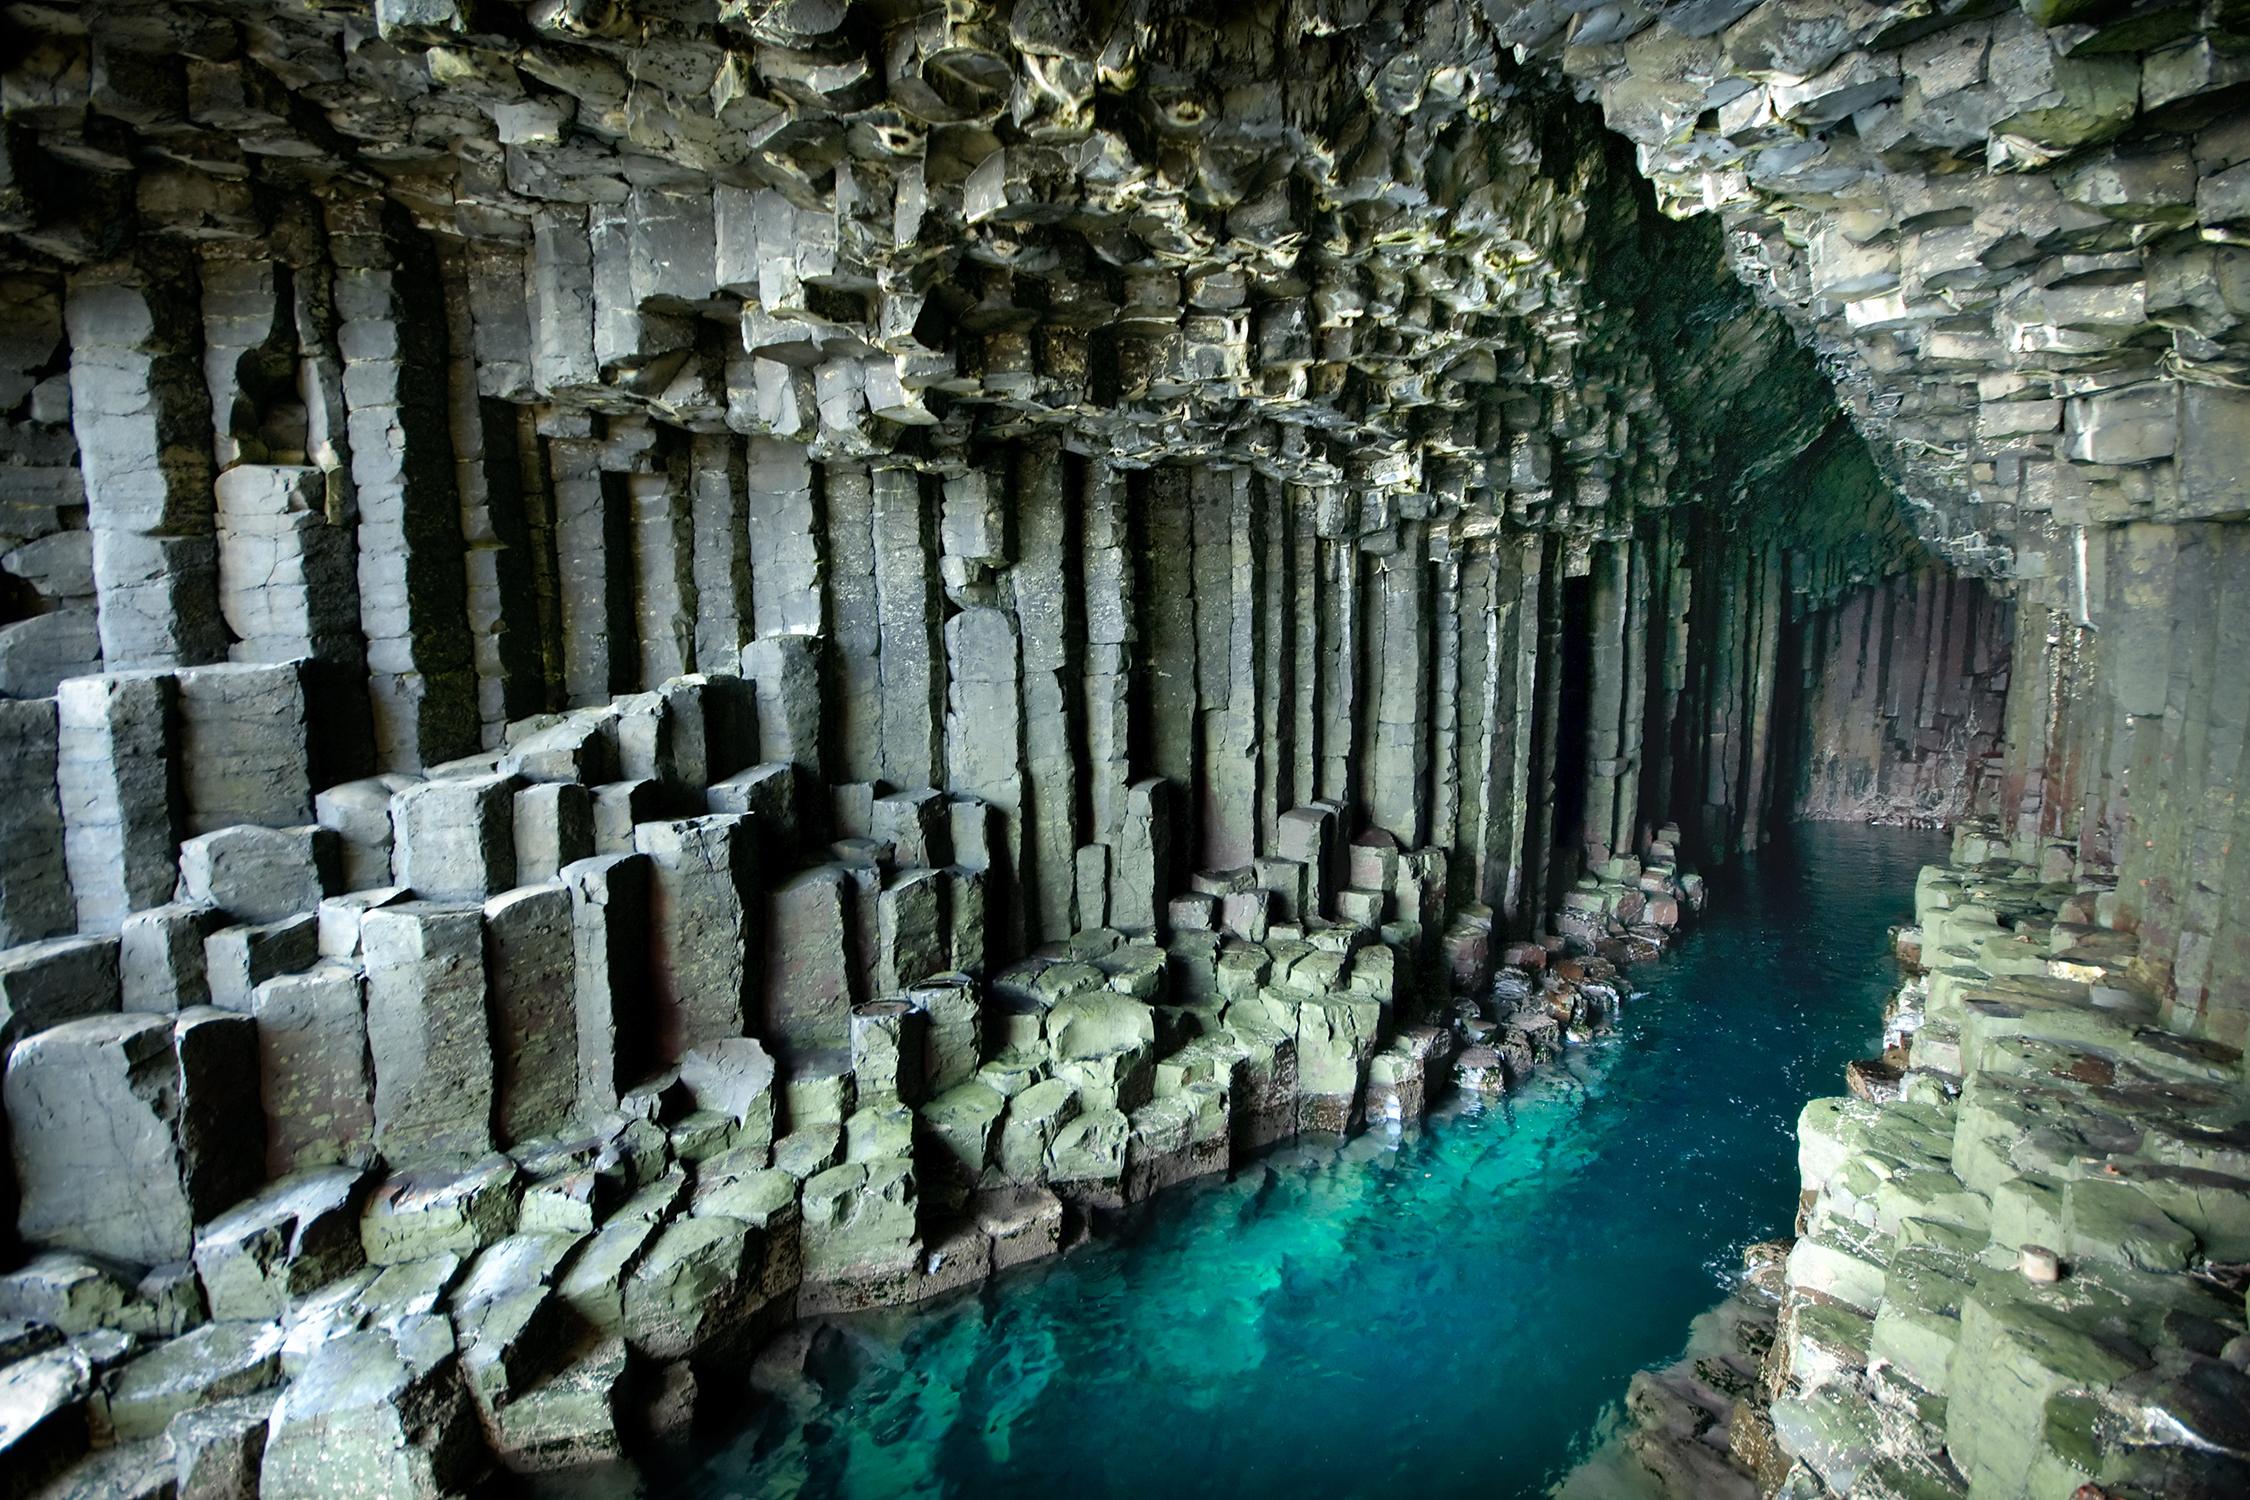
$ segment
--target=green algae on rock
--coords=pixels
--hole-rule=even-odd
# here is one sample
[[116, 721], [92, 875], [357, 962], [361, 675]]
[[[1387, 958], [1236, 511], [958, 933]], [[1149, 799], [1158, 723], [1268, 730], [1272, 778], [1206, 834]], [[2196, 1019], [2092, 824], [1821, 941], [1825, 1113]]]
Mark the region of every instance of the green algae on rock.
[[[1804, 1206], [1782, 1277], [1752, 1281], [1731, 1317], [1773, 1331], [1764, 1392], [1723, 1409], [1738, 1479], [1782, 1495], [2068, 1497], [2084, 1494], [2221, 1497], [2250, 1486], [2250, 1355], [2241, 1223], [2250, 1210], [2250, 1091], [2229, 1048], [2162, 1029], [2161, 1008], [2128, 967], [2129, 951], [2078, 918], [2107, 893], [2103, 884], [2050, 879], [2010, 857], [1981, 823], [1957, 830], [1952, 863], [1925, 868], [1916, 886], [1917, 923], [1898, 937], [1918, 966], [1893, 999], [1887, 1031], [1904, 1067], [1887, 1097], [1815, 1099], [1797, 1121]], [[1659, 1474], [1678, 1472], [1669, 1449], [1700, 1437], [1645, 1423], [1630, 1441]]]

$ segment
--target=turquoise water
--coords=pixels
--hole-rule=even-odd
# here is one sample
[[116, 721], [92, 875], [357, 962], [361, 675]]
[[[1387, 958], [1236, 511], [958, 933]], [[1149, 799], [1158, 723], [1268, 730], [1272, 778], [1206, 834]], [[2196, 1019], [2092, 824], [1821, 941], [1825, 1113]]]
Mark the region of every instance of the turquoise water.
[[1796, 1206], [1793, 1121], [1806, 1098], [1840, 1091], [1843, 1063], [1872, 1049], [1892, 975], [1885, 928], [1910, 916], [1914, 869], [1942, 852], [1936, 835], [1849, 827], [1810, 827], [1739, 875], [1716, 880], [1709, 913], [1677, 953], [1634, 972], [1644, 996], [1626, 1007], [1618, 1029], [1493, 1110], [1438, 1118], [1415, 1135], [1282, 1152], [1218, 1184], [1172, 1194], [1135, 1230], [932, 1309], [862, 1318], [817, 1340], [795, 1399], [772, 1399], [731, 1442], [640, 1484], [648, 1494], [685, 1497], [1140, 1496], [1541, 1495], [1601, 1438], [1634, 1371], [1676, 1358], [1692, 1318], [1719, 1299], [1743, 1244], [1787, 1232]]

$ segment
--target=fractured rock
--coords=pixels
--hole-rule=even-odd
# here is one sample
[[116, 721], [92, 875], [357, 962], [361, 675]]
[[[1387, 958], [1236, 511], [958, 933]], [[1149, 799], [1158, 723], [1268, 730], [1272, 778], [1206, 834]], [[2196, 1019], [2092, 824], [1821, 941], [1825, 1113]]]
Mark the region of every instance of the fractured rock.
[[243, 923], [270, 923], [317, 908], [333, 886], [335, 861], [332, 836], [319, 827], [309, 825], [286, 829], [237, 826], [219, 829], [184, 841], [180, 847], [181, 892], [186, 902], [219, 908]]
[[442, 777], [416, 784], [398, 793], [390, 803], [394, 832], [393, 865], [396, 881], [431, 901], [483, 901], [516, 884], [515, 820], [512, 777], [493, 775], [461, 778]]
[[110, 1388], [109, 1413], [118, 1438], [129, 1440], [160, 1436], [177, 1415], [193, 1408], [262, 1390], [280, 1381], [281, 1330], [276, 1323], [213, 1321], [124, 1364]]
[[193, 1249], [192, 1226], [238, 1198], [245, 1177], [254, 1182], [258, 1163], [238, 1143], [259, 1138], [250, 1021], [205, 1010], [179, 1018], [138, 1015], [101, 1016], [65, 1023], [19, 1044], [7, 1060], [5, 1098], [21, 1197], [18, 1229], [31, 1242], [79, 1249], [143, 1265], [186, 1260]]
[[352, 1168], [315, 1169], [283, 1180], [201, 1227], [197, 1234], [193, 1261], [212, 1317], [223, 1320], [269, 1320], [281, 1318], [298, 1298], [358, 1268], [365, 1260], [359, 1229], [359, 1203], [362, 1174]]
[[443, 1317], [425, 1316], [405, 1319], [395, 1332], [373, 1329], [343, 1334], [324, 1343], [289, 1383], [271, 1415], [260, 1471], [260, 1494], [314, 1493], [339, 1475], [353, 1476], [364, 1494], [392, 1496], [432, 1496], [461, 1490], [480, 1468], [477, 1424], [458, 1372], [451, 1329]]
[[392, 1266], [447, 1255], [465, 1257], [513, 1232], [523, 1190], [517, 1168], [507, 1157], [492, 1155], [463, 1167], [433, 1166], [398, 1173], [380, 1184], [366, 1200], [358, 1223], [366, 1259], [377, 1266]]
[[651, 873], [650, 929], [655, 997], [657, 1056], [670, 1063], [700, 1042], [746, 1035], [753, 1008], [757, 936], [752, 822], [742, 815], [709, 815], [676, 821], [640, 824], [634, 831], [635, 845], [648, 860]]
[[28, 943], [0, 951], [0, 1055], [22, 1038], [68, 1021], [120, 1008], [119, 941], [100, 937], [63, 937]]
[[333, 1163], [364, 1164], [375, 1149], [374, 1080], [370, 1071], [364, 977], [357, 968], [339, 963], [321, 963], [303, 973], [268, 979], [254, 990], [251, 1009], [256, 1026], [260, 1091], [267, 1128], [267, 1171], [280, 1176], [297, 1169]]
[[494, 1121], [499, 1140], [508, 1144], [555, 1132], [567, 1122], [578, 1100], [581, 1045], [577, 1032], [576, 927], [571, 892], [560, 883], [517, 888], [484, 902], [484, 962], [490, 1031], [494, 1047]]
[[623, 1332], [630, 1345], [652, 1358], [666, 1360], [726, 1352], [749, 1331], [749, 1322], [762, 1304], [758, 1275], [759, 1239], [756, 1231], [740, 1221], [716, 1216], [681, 1219], [660, 1229], [648, 1243], [623, 1290]]

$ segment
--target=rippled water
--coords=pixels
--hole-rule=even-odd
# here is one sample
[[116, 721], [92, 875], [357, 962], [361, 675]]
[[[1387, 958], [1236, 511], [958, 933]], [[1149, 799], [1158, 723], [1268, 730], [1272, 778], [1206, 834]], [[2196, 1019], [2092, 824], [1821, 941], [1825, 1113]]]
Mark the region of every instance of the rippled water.
[[1138, 1229], [934, 1308], [861, 1318], [819, 1341], [801, 1397], [749, 1412], [732, 1442], [610, 1488], [685, 1497], [1110, 1496], [1542, 1495], [1613, 1423], [1631, 1372], [1675, 1357], [1692, 1318], [1718, 1299], [1744, 1244], [1786, 1232], [1796, 1205], [1793, 1122], [1805, 1098], [1840, 1090], [1843, 1063], [1871, 1050], [1891, 983], [1885, 927], [1910, 915], [1913, 872], [1942, 851], [1934, 834], [1815, 825], [1715, 888], [1710, 912], [1678, 953], [1634, 972], [1643, 991], [1607, 1039], [1577, 1052], [1499, 1109], [1440, 1118], [1402, 1141], [1363, 1137], [1339, 1149], [1294, 1149], [1241, 1170], [1232, 1181], [1172, 1194]]

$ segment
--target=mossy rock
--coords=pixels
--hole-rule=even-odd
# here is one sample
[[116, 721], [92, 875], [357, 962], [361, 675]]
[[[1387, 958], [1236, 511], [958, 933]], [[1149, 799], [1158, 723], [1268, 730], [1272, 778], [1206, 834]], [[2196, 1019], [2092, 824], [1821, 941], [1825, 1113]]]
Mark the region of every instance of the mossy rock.
[[1788, 1278], [1792, 1289], [1814, 1292], [1871, 1316], [1880, 1307], [1891, 1246], [1887, 1238], [1874, 1230], [1844, 1221], [1829, 1219], [1798, 1240], [1788, 1258]]
[[1948, 1373], [1960, 1335], [1960, 1311], [1978, 1269], [1972, 1260], [1933, 1246], [1906, 1246], [1894, 1253], [1885, 1280], [1881, 1306], [1874, 1317], [1869, 1346], [1869, 1358], [1887, 1363], [1925, 1391], [1942, 1396], [1948, 1389]]
[[2068, 1234], [2065, 1184], [2041, 1172], [2027, 1172], [1996, 1184], [1992, 1194], [1990, 1228], [1993, 1243], [2011, 1249], [2030, 1243], [2059, 1249]]
[[1784, 1330], [1788, 1343], [1789, 1373], [1799, 1383], [1810, 1388], [1843, 1377], [1855, 1376], [1866, 1367], [1872, 1329], [1872, 1318], [1853, 1309], [1830, 1303], [1809, 1301], [1798, 1304], [1785, 1320]]
[[2250, 1180], [2206, 1169], [2134, 1162], [2119, 1165], [2119, 1180], [2131, 1185], [2168, 1218], [2193, 1232], [2205, 1257], [2216, 1262], [2250, 1261]]
[[1770, 1409], [1775, 1434], [1784, 1449], [1814, 1471], [1832, 1493], [1850, 1493], [1863, 1470], [1878, 1457], [1881, 1434], [1869, 1402], [1855, 1390], [1818, 1390], [1774, 1401]]
[[1050, 1149], [1049, 1176], [1051, 1181], [1061, 1182], [1114, 1180], [1123, 1174], [1126, 1147], [1131, 1127], [1127, 1116], [1114, 1109], [1099, 1109], [1083, 1114], [1062, 1127]]
[[2147, 1271], [2185, 1271], [2196, 1250], [2196, 1234], [2170, 1218], [2136, 1187], [2117, 1180], [2089, 1178], [2069, 1183], [2065, 1189], [2068, 1229], [2060, 1247], [2067, 1256], [2116, 1262]]
[[1947, 1169], [1924, 1168], [1895, 1172], [1876, 1190], [1872, 1204], [1876, 1227], [1896, 1235], [1909, 1219], [1949, 1224], [1982, 1237], [1989, 1232], [1991, 1209], [1989, 1199], [1969, 1189]]

